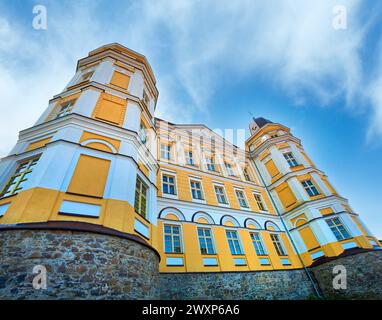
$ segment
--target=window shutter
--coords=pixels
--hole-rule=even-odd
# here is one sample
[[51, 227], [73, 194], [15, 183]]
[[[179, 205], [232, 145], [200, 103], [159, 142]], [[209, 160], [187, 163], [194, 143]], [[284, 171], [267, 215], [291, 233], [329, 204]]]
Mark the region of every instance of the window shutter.
[[279, 191], [278, 192], [279, 197], [285, 208], [287, 208], [291, 206], [296, 203], [297, 200], [294, 195], [289, 186], [285, 186], [284, 188]]
[[110, 161], [85, 155], [81, 155], [78, 162], [67, 191], [71, 193], [97, 197], [103, 197], [105, 187], [108, 175], [110, 165]]
[[93, 116], [98, 119], [113, 123], [118, 125], [122, 125], [124, 119], [126, 108], [127, 101], [123, 99], [106, 94], [102, 94], [100, 98], [97, 103]]
[[110, 83], [116, 86], [127, 90], [129, 85], [130, 77], [127, 75], [118, 71], [115, 71], [113, 74], [112, 78]]
[[272, 159], [268, 161], [265, 164], [266, 167], [271, 177], [272, 178], [273, 178], [280, 173], [279, 172], [279, 171], [276, 166]]
[[299, 232], [308, 250], [311, 250], [320, 246], [317, 240], [310, 227], [308, 226], [299, 230]]

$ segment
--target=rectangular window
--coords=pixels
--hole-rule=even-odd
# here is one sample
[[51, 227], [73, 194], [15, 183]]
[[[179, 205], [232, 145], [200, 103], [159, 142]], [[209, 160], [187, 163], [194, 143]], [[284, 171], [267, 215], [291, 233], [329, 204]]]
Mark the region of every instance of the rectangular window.
[[246, 181], [251, 181], [251, 179], [249, 175], [248, 170], [245, 168], [244, 167], [243, 173]]
[[334, 234], [337, 240], [339, 241], [351, 238], [350, 234], [349, 233], [339, 218], [335, 217], [337, 218], [327, 219], [326, 221], [330, 228]]
[[182, 253], [181, 235], [180, 226], [174, 225], [169, 225], [165, 224], [164, 227], [165, 252], [166, 253]]
[[194, 165], [193, 152], [191, 151], [185, 151], [185, 155], [186, 163], [187, 165], [191, 165], [194, 166], [195, 164]]
[[145, 126], [142, 121], [140, 124], [139, 133], [139, 138], [142, 143], [145, 144], [147, 143], [147, 131]]
[[310, 197], [314, 196], [319, 195], [319, 193], [316, 187], [311, 180], [306, 180], [302, 182], [302, 184], [306, 191]]
[[254, 194], [254, 197], [257, 204], [260, 210], [265, 211], [267, 211], [267, 209], [264, 203], [262, 196], [259, 194]]
[[198, 235], [201, 254], [215, 254], [215, 252], [212, 237], [212, 233], [211, 229], [207, 228], [198, 228]]
[[94, 73], [94, 71], [90, 71], [85, 73], [80, 77], [80, 78], [78, 82], [79, 83], [84, 82], [90, 80], [91, 76], [92, 77]]
[[210, 157], [206, 158], [207, 168], [210, 171], [216, 171], [216, 167], [214, 163], [213, 159], [212, 157], [208, 158]]
[[254, 233], [250, 233], [250, 236], [254, 247], [257, 255], [267, 255], [261, 236], [258, 232], [252, 232]]
[[285, 256], [287, 255], [285, 251], [284, 247], [280, 238], [278, 234], [270, 234], [271, 238], [271, 239], [276, 250], [278, 255], [281, 256]]
[[15, 172], [9, 180], [5, 187], [1, 193], [0, 198], [9, 196], [17, 193], [21, 190], [22, 190], [31, 174], [34, 167], [37, 163], [39, 159], [39, 157], [37, 157], [23, 162], [19, 164]]
[[192, 180], [190, 182], [192, 197], [193, 199], [202, 200], [203, 200], [203, 196], [201, 186], [201, 182]]
[[170, 175], [163, 175], [162, 177], [163, 193], [168, 194], [175, 195], [175, 177]]
[[73, 109], [74, 105], [76, 101], [77, 100], [73, 100], [68, 102], [67, 102], [60, 105], [59, 109], [56, 115], [56, 119], [59, 118], [63, 117], [71, 113]]
[[170, 160], [171, 156], [170, 158], [171, 146], [166, 144], [161, 144], [161, 158], [163, 159]]
[[227, 200], [225, 195], [224, 188], [220, 186], [215, 186], [214, 188], [218, 203], [223, 204], [228, 204]]
[[146, 91], [144, 89], [143, 94], [143, 98], [142, 100], [143, 104], [147, 107], [145, 108], [149, 108], [149, 105], [150, 99]]
[[244, 208], [248, 208], [248, 205], [243, 191], [237, 190], [236, 189], [236, 194], [240, 207]]
[[137, 178], [136, 184], [135, 199], [135, 204], [134, 206], [137, 213], [146, 218], [147, 214], [147, 194], [148, 188], [147, 186], [138, 175]]
[[233, 170], [232, 165], [228, 163], [225, 163], [225, 166], [227, 170], [228, 175], [231, 176], [235, 176], [235, 174]]
[[236, 231], [234, 231], [226, 230], [226, 234], [228, 242], [230, 249], [231, 254], [234, 255], [239, 255], [243, 254], [243, 252], [241, 248], [238, 236]]
[[298, 166], [298, 164], [293, 155], [291, 152], [287, 152], [289, 153], [284, 153], [283, 155], [286, 160], [288, 163], [290, 167]]

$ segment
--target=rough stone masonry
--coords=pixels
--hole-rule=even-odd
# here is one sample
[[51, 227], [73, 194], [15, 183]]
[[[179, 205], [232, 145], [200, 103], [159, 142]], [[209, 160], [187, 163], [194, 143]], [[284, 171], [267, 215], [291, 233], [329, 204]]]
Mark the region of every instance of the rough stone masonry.
[[[218, 299], [310, 299], [315, 297], [312, 286], [303, 270], [260, 271], [256, 272], [170, 273], [158, 274], [159, 256], [155, 250], [137, 238], [125, 238], [114, 235], [80, 231], [66, 230], [10, 230], [0, 230], [0, 299]], [[330, 261], [326, 261], [310, 269], [326, 299], [382, 299], [382, 249], [339, 257]], [[334, 265], [344, 265], [347, 271], [347, 290], [334, 290], [332, 285], [333, 277], [333, 269]], [[36, 276], [32, 269], [37, 265], [45, 266], [47, 273], [47, 288], [38, 290], [33, 288], [32, 283]]]

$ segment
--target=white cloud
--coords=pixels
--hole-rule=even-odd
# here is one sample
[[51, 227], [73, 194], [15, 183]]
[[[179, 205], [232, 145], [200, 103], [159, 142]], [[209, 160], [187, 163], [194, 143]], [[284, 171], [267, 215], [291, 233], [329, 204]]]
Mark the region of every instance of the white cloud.
[[[332, 28], [332, 10], [337, 1], [276, 0], [260, 1], [147, 1], [113, 3], [118, 9], [112, 8], [113, 2], [89, 1], [65, 3], [54, 1], [47, 2], [48, 16], [48, 28], [45, 32], [31, 30], [32, 12], [29, 25], [25, 25], [27, 20], [17, 20], [5, 15], [0, 21], [0, 111], [8, 116], [0, 118], [0, 155], [4, 155], [16, 140], [18, 131], [32, 125], [46, 106], [50, 98], [61, 90], [74, 73], [76, 60], [86, 55], [88, 51], [103, 44], [116, 41], [145, 54], [152, 64], [157, 77], [160, 94], [158, 106], [158, 116], [175, 122], [191, 121], [195, 112], [208, 112], [208, 106], [220, 83], [226, 81], [236, 81], [248, 77], [259, 77], [280, 88], [298, 104], [309, 104], [311, 96], [326, 106], [340, 96], [345, 96], [348, 106], [369, 106], [373, 116], [370, 134], [382, 134], [382, 72], [376, 75], [370, 84], [364, 75], [361, 51], [369, 26], [361, 18], [361, 2], [357, 0], [346, 0], [348, 12], [348, 29], [337, 31]], [[370, 103], [355, 103], [366, 100]]]

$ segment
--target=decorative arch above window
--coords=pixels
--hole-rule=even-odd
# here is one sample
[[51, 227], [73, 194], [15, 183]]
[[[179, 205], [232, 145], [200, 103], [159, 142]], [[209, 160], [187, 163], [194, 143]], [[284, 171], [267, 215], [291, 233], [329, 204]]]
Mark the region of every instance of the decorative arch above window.
[[186, 221], [185, 217], [182, 212], [178, 209], [173, 207], [168, 207], [161, 210], [158, 216], [158, 218], [165, 219], [167, 215], [171, 214], [177, 217], [179, 221]]
[[215, 222], [213, 218], [208, 213], [204, 212], [197, 212], [193, 215], [192, 220], [194, 222], [200, 222], [198, 221], [203, 220], [207, 221], [208, 224], [215, 224]]
[[221, 225], [228, 226], [240, 227], [240, 223], [233, 217], [228, 215], [226, 215], [221, 218], [220, 223]]
[[110, 143], [106, 141], [99, 139], [91, 139], [81, 142], [81, 145], [84, 146], [95, 149], [104, 151], [111, 152], [115, 154], [117, 153], [117, 151], [114, 146]]
[[267, 230], [274, 231], [281, 231], [277, 224], [271, 221], [266, 221], [264, 226], [265, 226], [266, 231]]
[[244, 225], [246, 228], [255, 229], [262, 229], [260, 224], [255, 220], [250, 218], [247, 218], [244, 223]]

